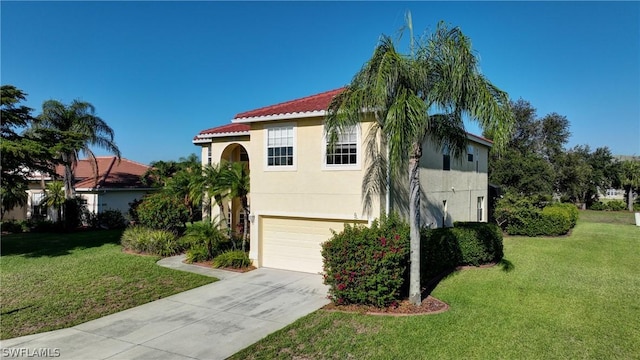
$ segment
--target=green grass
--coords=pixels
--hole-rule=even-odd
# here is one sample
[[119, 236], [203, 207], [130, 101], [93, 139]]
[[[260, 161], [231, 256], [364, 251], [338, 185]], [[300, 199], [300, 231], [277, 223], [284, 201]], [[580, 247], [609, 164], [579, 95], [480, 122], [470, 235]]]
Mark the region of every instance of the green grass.
[[134, 255], [123, 253], [119, 244], [121, 231], [94, 231], [68, 234], [28, 234], [2, 235], [0, 265], [0, 338], [4, 339], [68, 327], [136, 306], [215, 281], [211, 278], [164, 268], [155, 264], [159, 257]]
[[584, 211], [580, 211], [580, 219], [584, 222], [602, 223], [623, 224], [635, 224], [634, 213], [627, 211], [597, 211], [588, 210]]
[[551, 359], [625, 359], [640, 358], [640, 232], [640, 228], [632, 225], [633, 215], [629, 213], [581, 212], [581, 218], [570, 237], [539, 238], [505, 237], [505, 264], [491, 268], [465, 270], [453, 273], [436, 287], [432, 295], [450, 304], [451, 308], [447, 313], [407, 317], [387, 317], [317, 311], [235, 355], [232, 359], [341, 359], [345, 358], [360, 359]]

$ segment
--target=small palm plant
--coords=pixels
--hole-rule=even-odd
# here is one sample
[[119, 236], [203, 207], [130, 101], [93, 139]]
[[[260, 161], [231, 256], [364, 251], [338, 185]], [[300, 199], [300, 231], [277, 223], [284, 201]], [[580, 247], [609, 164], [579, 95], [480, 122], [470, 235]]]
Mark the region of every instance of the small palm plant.
[[42, 201], [47, 207], [54, 207], [57, 211], [57, 221], [62, 221], [62, 209], [65, 203], [66, 198], [64, 185], [62, 181], [54, 181], [47, 184], [45, 190], [45, 195]]

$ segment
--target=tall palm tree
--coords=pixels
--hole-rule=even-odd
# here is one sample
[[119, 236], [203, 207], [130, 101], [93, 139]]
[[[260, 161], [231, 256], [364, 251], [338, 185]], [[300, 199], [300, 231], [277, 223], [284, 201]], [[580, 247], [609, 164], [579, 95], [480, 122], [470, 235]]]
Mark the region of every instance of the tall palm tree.
[[54, 181], [47, 184], [46, 183], [45, 194], [42, 201], [47, 207], [51, 207], [57, 209], [57, 221], [62, 221], [62, 209], [65, 203], [66, 199], [64, 186], [63, 182], [59, 181]]
[[[382, 37], [371, 58], [355, 76], [345, 90], [333, 99], [328, 108], [325, 125], [328, 138], [332, 144], [340, 132], [372, 116], [374, 120], [367, 138], [366, 150], [368, 157], [367, 173], [363, 181], [363, 196], [382, 191], [388, 186], [387, 163], [390, 167], [389, 177], [398, 176], [401, 170], [407, 170], [409, 187], [410, 259], [409, 300], [415, 304], [421, 304], [420, 259], [420, 191], [419, 162], [422, 155], [422, 145], [425, 140], [430, 140], [442, 148], [447, 147], [453, 157], [463, 154], [467, 141], [463, 120], [463, 114], [476, 121], [493, 135], [498, 148], [504, 143], [513, 124], [508, 95], [489, 82], [479, 71], [476, 57], [471, 48], [470, 40], [457, 27], [450, 29], [441, 21], [435, 31], [425, 42], [416, 42], [411, 31], [410, 38], [411, 53], [405, 56], [397, 51], [392, 40], [386, 36]], [[409, 13], [407, 21], [409, 30], [413, 31]]]
[[116, 155], [120, 159], [120, 151], [114, 141], [114, 131], [107, 123], [95, 114], [95, 107], [87, 102], [75, 100], [68, 106], [56, 100], [48, 100], [43, 103], [42, 113], [39, 117], [38, 127], [42, 130], [56, 131], [61, 140], [68, 141], [71, 145], [59, 150], [59, 160], [64, 166], [63, 179], [66, 199], [71, 199], [75, 196], [74, 183], [74, 172], [81, 153], [91, 160], [96, 180], [98, 173], [96, 157], [91, 149], [91, 146], [104, 149]]
[[242, 162], [233, 162], [228, 164], [227, 168], [223, 173], [223, 183], [229, 188], [229, 197], [233, 199], [236, 198], [240, 198], [241, 204], [245, 214], [243, 222], [243, 234], [242, 249], [244, 252], [247, 238], [247, 223], [249, 212], [248, 196], [250, 189], [250, 178], [247, 164]]

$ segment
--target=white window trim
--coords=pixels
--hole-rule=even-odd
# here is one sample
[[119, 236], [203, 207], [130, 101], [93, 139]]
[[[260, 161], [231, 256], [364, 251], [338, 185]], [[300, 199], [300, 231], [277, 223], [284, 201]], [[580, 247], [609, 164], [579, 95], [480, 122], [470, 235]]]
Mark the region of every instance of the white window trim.
[[327, 140], [326, 133], [327, 132], [323, 131], [322, 147], [321, 152], [321, 165], [322, 163], [321, 169], [328, 171], [348, 171], [361, 170], [362, 159], [363, 155], [362, 151], [361, 128], [360, 123], [354, 126], [356, 133], [356, 160], [357, 160], [355, 164], [326, 164], [327, 148], [328, 145]]
[[[281, 123], [277, 124], [271, 125], [264, 127], [264, 143], [263, 147], [264, 151], [264, 167], [265, 171], [297, 171], [297, 160], [298, 156], [297, 139], [297, 128], [296, 123]], [[268, 135], [270, 129], [281, 128], [285, 127], [292, 127], [293, 131], [293, 165], [281, 165], [277, 166], [273, 165], [268, 165]]]

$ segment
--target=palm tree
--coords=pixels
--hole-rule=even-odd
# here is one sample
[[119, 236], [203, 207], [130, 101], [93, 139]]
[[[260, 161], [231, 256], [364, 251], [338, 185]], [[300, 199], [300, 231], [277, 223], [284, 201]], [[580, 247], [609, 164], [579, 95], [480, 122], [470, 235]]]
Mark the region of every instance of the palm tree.
[[65, 203], [66, 199], [64, 186], [63, 182], [59, 181], [54, 181], [47, 184], [45, 190], [45, 195], [42, 200], [42, 203], [49, 207], [54, 207], [57, 211], [57, 221], [62, 221], [62, 209]]
[[247, 223], [249, 212], [248, 196], [250, 189], [250, 179], [247, 164], [242, 162], [234, 162], [229, 163], [222, 175], [223, 179], [223, 184], [229, 188], [229, 197], [233, 199], [236, 198], [240, 198], [241, 204], [245, 214], [243, 222], [243, 233], [242, 250], [244, 251], [247, 238]]
[[169, 179], [179, 170], [179, 166], [177, 162], [173, 161], [166, 161], [158, 160], [150, 163], [150, 167], [145, 173], [142, 177], [144, 182], [148, 185], [154, 187], [162, 187], [166, 186]]
[[[229, 187], [226, 183], [224, 172], [229, 166], [225, 163], [221, 163], [216, 165], [212, 164], [205, 165], [202, 169], [202, 176], [197, 179], [190, 184], [190, 193], [193, 198], [203, 202], [203, 209], [211, 209], [211, 199], [212, 197], [219, 208], [221, 223], [226, 224], [226, 219], [223, 202], [229, 195]], [[207, 211], [205, 215], [209, 216], [208, 210]], [[209, 221], [215, 221], [212, 217]]]
[[[432, 35], [416, 49], [412, 32], [410, 38], [411, 52], [409, 56], [398, 53], [392, 40], [386, 36], [382, 37], [371, 58], [355, 76], [345, 90], [333, 99], [328, 108], [325, 126], [331, 144], [336, 140], [338, 133], [372, 116], [374, 120], [367, 138], [366, 150], [368, 157], [367, 173], [363, 181], [363, 193], [365, 197], [387, 188], [387, 162], [390, 166], [389, 175], [398, 176], [401, 170], [408, 170], [409, 188], [410, 257], [409, 300], [416, 305], [421, 303], [420, 260], [420, 191], [419, 162], [422, 155], [422, 145], [425, 140], [430, 140], [442, 148], [447, 147], [455, 158], [465, 151], [467, 141], [462, 115], [468, 116], [493, 135], [497, 148], [504, 143], [513, 124], [508, 95], [489, 82], [479, 71], [476, 57], [471, 48], [470, 40], [457, 27], [450, 29], [441, 21]], [[412, 31], [411, 19], [408, 13], [408, 29]]]
[[96, 179], [98, 172], [96, 159], [91, 147], [96, 147], [104, 149], [116, 155], [120, 160], [120, 152], [114, 141], [114, 131], [107, 123], [95, 114], [95, 108], [91, 103], [75, 100], [67, 106], [56, 100], [47, 100], [42, 107], [42, 113], [39, 117], [40, 122], [36, 130], [55, 131], [68, 146], [59, 149], [59, 160], [64, 167], [63, 181], [66, 199], [71, 199], [75, 196], [74, 183], [74, 173], [80, 154], [86, 155], [91, 161]]

